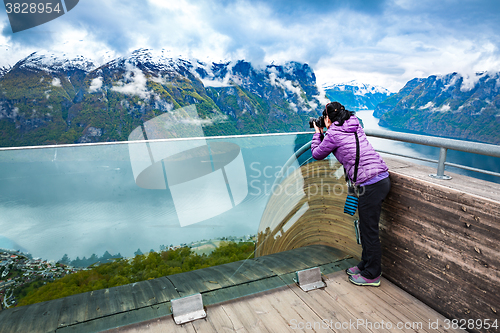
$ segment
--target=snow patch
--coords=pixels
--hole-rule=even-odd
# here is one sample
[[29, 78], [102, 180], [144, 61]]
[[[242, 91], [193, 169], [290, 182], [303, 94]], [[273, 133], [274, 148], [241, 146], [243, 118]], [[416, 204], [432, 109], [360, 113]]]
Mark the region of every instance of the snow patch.
[[[230, 87], [233, 82], [238, 84], [241, 83], [241, 79], [233, 75], [232, 71], [232, 67], [235, 65], [228, 62], [229, 63], [216, 63], [212, 62], [211, 66], [202, 62], [198, 61], [193, 61], [193, 67], [191, 73], [201, 81], [205, 87], [212, 87], [217, 88], [226, 87]], [[227, 71], [224, 77], [217, 76], [213, 71], [214, 68], [218, 68], [220, 65], [224, 65]], [[206, 74], [206, 76], [202, 78], [200, 74], [195, 70], [202, 69]]]
[[390, 95], [391, 93], [389, 90], [380, 86], [376, 86], [359, 82], [355, 80], [350, 81], [342, 83], [335, 84], [337, 83], [326, 83], [322, 85], [322, 90], [326, 90], [349, 91], [356, 95], [363, 96], [369, 94], [377, 94], [377, 93], [386, 95]]
[[79, 69], [85, 72], [89, 72], [96, 67], [93, 62], [87, 59], [82, 56], [78, 56], [72, 59], [67, 59], [67, 55], [62, 52], [55, 52], [44, 54], [39, 52], [35, 52], [19, 62], [20, 68], [24, 68], [47, 71], [47, 72], [60, 71], [66, 71], [74, 69]]

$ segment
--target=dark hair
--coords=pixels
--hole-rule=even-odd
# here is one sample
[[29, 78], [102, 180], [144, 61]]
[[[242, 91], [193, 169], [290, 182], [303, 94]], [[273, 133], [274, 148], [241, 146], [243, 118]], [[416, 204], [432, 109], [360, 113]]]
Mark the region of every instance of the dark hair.
[[346, 110], [344, 106], [338, 102], [331, 102], [326, 105], [323, 114], [327, 114], [332, 123], [336, 125], [337, 126], [342, 126], [346, 120], [350, 118], [354, 113], [354, 112]]

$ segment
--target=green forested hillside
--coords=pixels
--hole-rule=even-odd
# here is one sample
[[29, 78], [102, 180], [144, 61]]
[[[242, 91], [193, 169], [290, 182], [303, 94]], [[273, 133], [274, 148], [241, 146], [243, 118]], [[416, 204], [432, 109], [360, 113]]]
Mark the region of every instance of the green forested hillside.
[[424, 79], [414, 79], [410, 81], [397, 93], [378, 105], [374, 113], [375, 116], [380, 117], [380, 124], [398, 130], [419, 132], [425, 134], [455, 138], [494, 144], [500, 144], [500, 72], [494, 73], [478, 73], [467, 81], [462, 75], [455, 73], [444, 75], [434, 75]]
[[188, 247], [159, 252], [152, 252], [141, 255], [137, 255], [131, 260], [121, 259], [84, 270], [66, 276], [58, 280], [43, 285], [36, 281], [15, 291], [16, 297], [19, 301], [18, 306], [26, 305], [55, 299], [85, 292], [118, 286], [141, 281], [227, 263], [247, 259], [253, 257], [254, 243], [250, 242], [239, 243], [231, 242], [224, 242], [209, 255], [197, 255]]

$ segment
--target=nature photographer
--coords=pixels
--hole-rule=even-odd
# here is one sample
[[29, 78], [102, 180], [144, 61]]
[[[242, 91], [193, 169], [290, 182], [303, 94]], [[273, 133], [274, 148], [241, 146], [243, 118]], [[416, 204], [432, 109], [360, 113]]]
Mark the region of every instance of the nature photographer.
[[[311, 124], [315, 130], [311, 147], [312, 155], [317, 161], [326, 158], [331, 152], [344, 167], [347, 179], [351, 181], [358, 195], [359, 228], [362, 248], [362, 255], [361, 260], [356, 266], [346, 269], [350, 281], [356, 285], [369, 286], [379, 286], [381, 273], [381, 245], [379, 237], [379, 220], [381, 212], [381, 206], [390, 189], [388, 167], [380, 156], [373, 148], [369, 142], [358, 119], [353, 112], [346, 110], [344, 106], [337, 102], [331, 102], [325, 106], [322, 117], [312, 120]], [[327, 128], [327, 132], [323, 134], [323, 127]]]

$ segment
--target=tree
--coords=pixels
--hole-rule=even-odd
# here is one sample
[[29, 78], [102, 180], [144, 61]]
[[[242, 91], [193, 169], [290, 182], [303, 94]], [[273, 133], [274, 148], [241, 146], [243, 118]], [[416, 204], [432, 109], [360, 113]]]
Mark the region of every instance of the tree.
[[65, 265], [69, 265], [71, 261], [67, 254], [62, 255], [64, 256], [57, 262]]
[[107, 251], [105, 251], [105, 253], [103, 255], [100, 259], [101, 262], [105, 262], [109, 259], [114, 257]]

